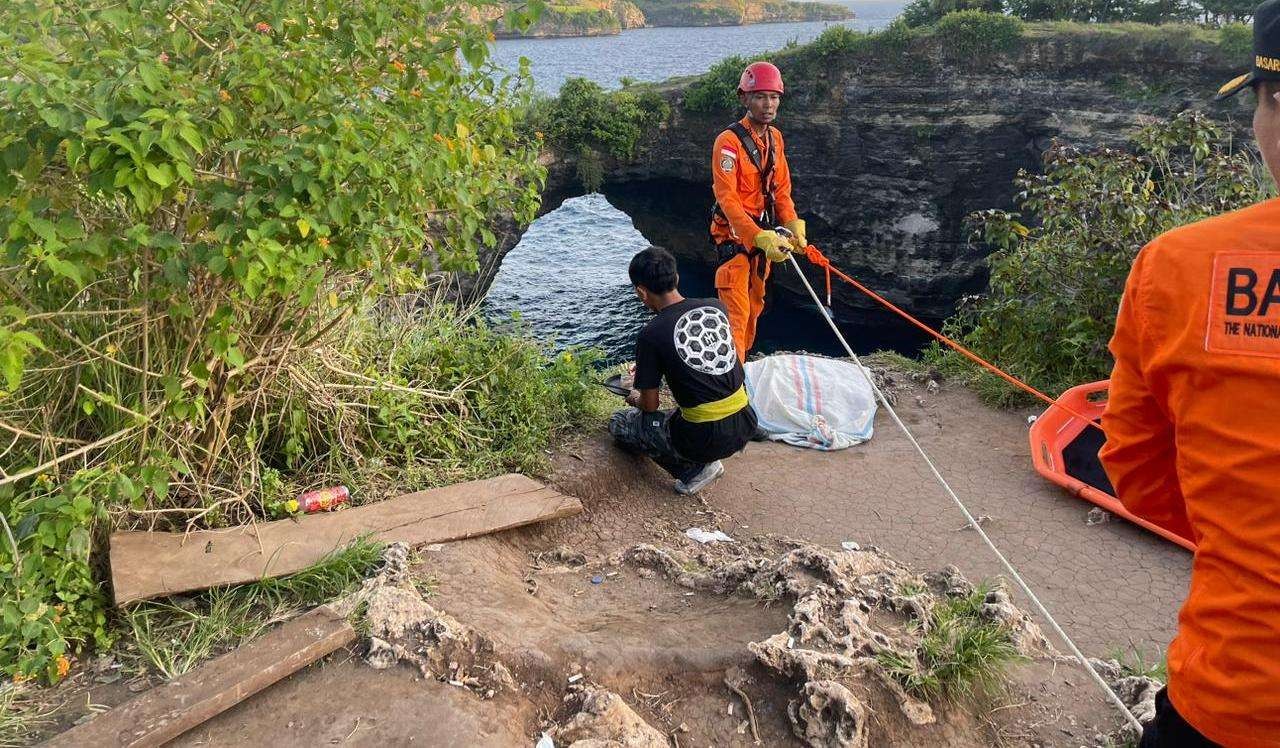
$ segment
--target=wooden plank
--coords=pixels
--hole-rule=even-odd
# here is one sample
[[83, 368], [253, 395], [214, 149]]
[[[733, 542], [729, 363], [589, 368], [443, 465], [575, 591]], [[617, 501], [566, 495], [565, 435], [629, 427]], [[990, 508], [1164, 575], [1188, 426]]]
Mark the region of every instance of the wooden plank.
[[414, 545], [456, 540], [581, 513], [582, 503], [518, 473], [507, 475], [404, 495], [394, 499], [329, 514], [319, 514], [222, 530], [211, 530], [188, 533], [138, 532], [114, 533], [110, 540], [110, 560], [115, 599], [118, 605], [155, 596], [249, 582], [300, 571], [357, 537], [367, 534], [386, 542], [402, 541]]
[[346, 619], [327, 606], [321, 606], [279, 627], [245, 646], [223, 655], [178, 678], [156, 687], [125, 703], [55, 737], [44, 745], [56, 748], [87, 746], [160, 746], [289, 675], [354, 641], [357, 635]]

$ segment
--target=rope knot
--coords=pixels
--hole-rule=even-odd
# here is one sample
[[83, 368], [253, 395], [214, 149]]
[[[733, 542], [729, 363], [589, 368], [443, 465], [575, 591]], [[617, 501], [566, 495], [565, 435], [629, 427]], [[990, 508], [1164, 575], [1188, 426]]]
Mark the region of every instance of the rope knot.
[[810, 244], [804, 248], [805, 255], [809, 262], [816, 266], [826, 269], [831, 268], [831, 263], [829, 259], [824, 256], [816, 246]]

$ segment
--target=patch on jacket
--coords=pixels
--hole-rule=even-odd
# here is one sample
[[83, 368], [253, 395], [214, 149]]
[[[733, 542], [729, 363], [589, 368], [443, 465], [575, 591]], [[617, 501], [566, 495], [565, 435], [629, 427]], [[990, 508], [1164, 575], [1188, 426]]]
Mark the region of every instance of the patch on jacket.
[[733, 170], [736, 164], [737, 153], [731, 149], [723, 146], [720, 152], [721, 157], [720, 162], [720, 167], [722, 171], [729, 172]]
[[1256, 252], [1220, 252], [1214, 258], [1205, 343], [1207, 352], [1280, 358], [1280, 259], [1274, 253]]

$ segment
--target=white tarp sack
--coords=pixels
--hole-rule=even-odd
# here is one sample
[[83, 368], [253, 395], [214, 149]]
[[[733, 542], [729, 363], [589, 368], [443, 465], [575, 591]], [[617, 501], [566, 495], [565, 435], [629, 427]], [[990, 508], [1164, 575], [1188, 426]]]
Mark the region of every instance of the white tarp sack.
[[745, 364], [748, 393], [761, 427], [772, 439], [797, 446], [827, 451], [839, 450], [862, 443], [872, 437], [876, 403], [873, 390], [857, 364], [847, 361], [804, 355], [783, 354], [765, 357]]

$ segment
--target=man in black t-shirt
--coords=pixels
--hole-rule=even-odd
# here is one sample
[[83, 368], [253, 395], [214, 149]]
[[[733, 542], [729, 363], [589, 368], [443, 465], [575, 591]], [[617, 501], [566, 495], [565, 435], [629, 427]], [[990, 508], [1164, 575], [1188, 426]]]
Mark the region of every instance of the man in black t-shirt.
[[[678, 277], [675, 259], [667, 250], [651, 247], [634, 256], [628, 270], [637, 297], [657, 316], [638, 334], [633, 388], [626, 401], [631, 407], [614, 413], [608, 426], [617, 443], [625, 449], [646, 454], [676, 478], [676, 490], [682, 494], [694, 494], [724, 473], [720, 460], [740, 451], [756, 432], [757, 420], [744, 387], [744, 370], [738, 358], [725, 307], [716, 299], [685, 299], [677, 289]], [[679, 407], [675, 410], [659, 411], [659, 387], [664, 377]]]

